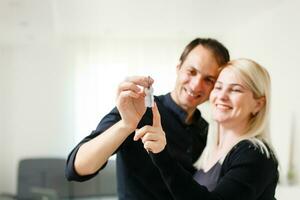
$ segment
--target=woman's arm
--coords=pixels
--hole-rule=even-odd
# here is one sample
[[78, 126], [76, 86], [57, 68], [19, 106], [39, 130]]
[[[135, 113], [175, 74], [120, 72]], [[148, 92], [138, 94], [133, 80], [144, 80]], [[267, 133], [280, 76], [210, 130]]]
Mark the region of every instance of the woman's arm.
[[[222, 168], [224, 173], [216, 187], [212, 192], [209, 192], [206, 187], [199, 184], [194, 180], [192, 175], [183, 169], [170, 155], [166, 149], [157, 154], [151, 154], [151, 157], [154, 163], [158, 168], [164, 180], [173, 196], [175, 200], [195, 199], [204, 200], [208, 199], [213, 200], [254, 200], [258, 198], [271, 183], [276, 184], [278, 179], [277, 168], [277, 164], [273, 159], [269, 159], [256, 148], [251, 145], [247, 142], [246, 143], [242, 142], [228, 157], [224, 162]], [[274, 198], [275, 187], [270, 193], [270, 199]]]

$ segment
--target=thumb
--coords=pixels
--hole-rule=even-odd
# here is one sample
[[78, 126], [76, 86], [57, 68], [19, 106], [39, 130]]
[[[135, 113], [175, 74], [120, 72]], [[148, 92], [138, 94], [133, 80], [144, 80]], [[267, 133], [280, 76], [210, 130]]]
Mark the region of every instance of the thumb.
[[160, 115], [156, 102], [154, 102], [154, 106], [152, 107], [153, 119], [153, 127], [161, 127], [161, 119]]

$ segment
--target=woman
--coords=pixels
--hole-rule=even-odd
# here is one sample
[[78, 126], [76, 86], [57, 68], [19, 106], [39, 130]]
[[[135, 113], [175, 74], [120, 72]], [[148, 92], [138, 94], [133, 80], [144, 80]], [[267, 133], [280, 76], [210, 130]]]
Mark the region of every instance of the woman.
[[212, 114], [214, 123], [210, 124], [207, 143], [204, 151], [195, 165], [198, 170], [193, 177], [187, 172], [174, 160], [165, 147], [166, 141], [163, 130], [160, 125], [159, 113], [156, 107], [153, 108], [153, 118], [154, 122], [153, 126], [146, 126], [137, 131], [135, 137], [135, 141], [141, 138], [145, 148], [152, 151], [151, 156], [153, 161], [158, 168], [174, 199], [208, 199], [237, 200], [269, 200], [274, 199], [275, 191], [278, 180], [278, 163], [270, 144], [268, 125], [269, 121], [270, 93], [270, 80], [268, 72], [262, 67], [254, 61], [247, 59], [238, 59], [229, 62], [221, 72], [218, 78], [213, 90], [210, 95], [210, 102], [212, 106]]

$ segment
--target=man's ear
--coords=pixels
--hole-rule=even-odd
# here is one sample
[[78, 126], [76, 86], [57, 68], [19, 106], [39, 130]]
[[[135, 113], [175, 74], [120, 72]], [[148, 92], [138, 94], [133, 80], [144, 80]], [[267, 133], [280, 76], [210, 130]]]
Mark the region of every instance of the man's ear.
[[266, 100], [264, 96], [262, 97], [261, 97], [257, 99], [255, 99], [256, 103], [254, 110], [252, 113], [254, 115], [255, 115], [265, 106]]
[[176, 71], [179, 71], [182, 65], [182, 62], [180, 60], [176, 67]]

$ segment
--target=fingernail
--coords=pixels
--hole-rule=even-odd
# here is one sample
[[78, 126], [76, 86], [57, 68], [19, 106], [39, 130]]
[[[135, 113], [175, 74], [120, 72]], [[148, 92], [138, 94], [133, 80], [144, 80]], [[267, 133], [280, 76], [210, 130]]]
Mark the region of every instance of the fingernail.
[[136, 141], [137, 139], [137, 135], [136, 137], [137, 133], [137, 131], [140, 129], [136, 129], [135, 132], [135, 134], [133, 140]]

